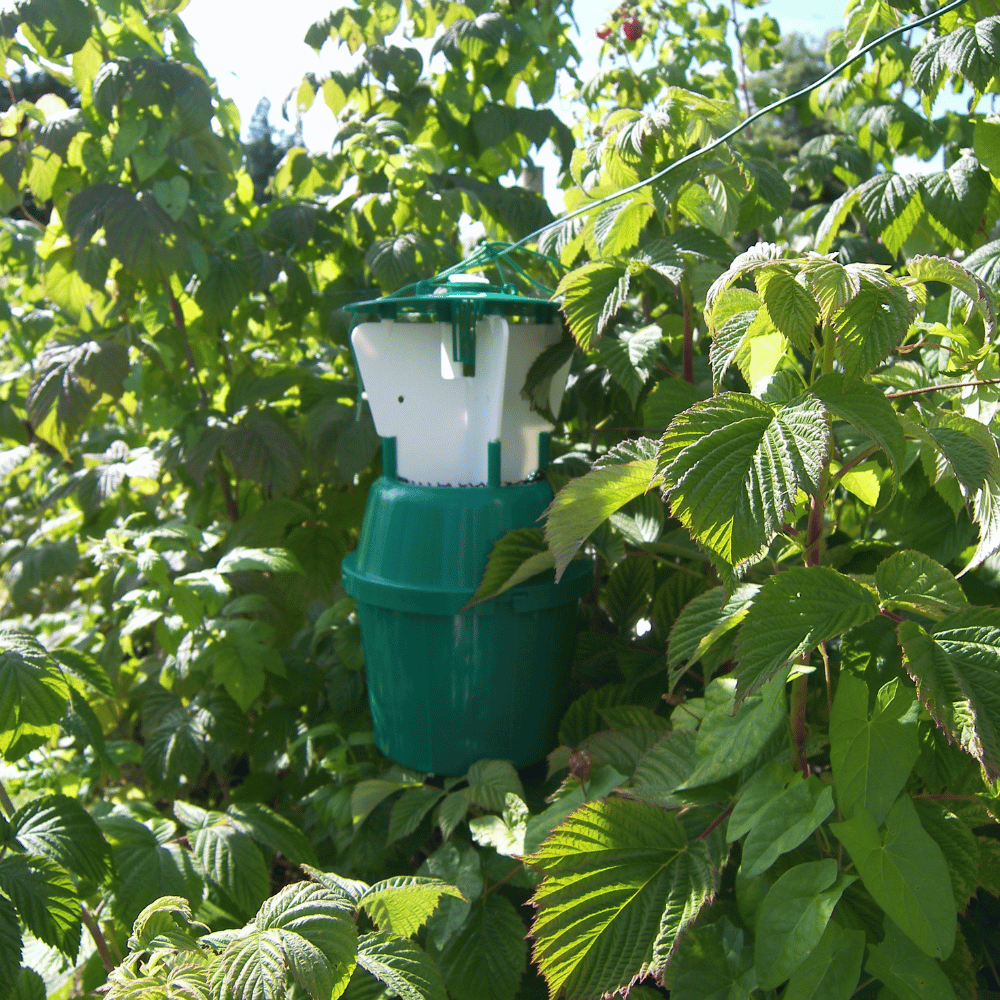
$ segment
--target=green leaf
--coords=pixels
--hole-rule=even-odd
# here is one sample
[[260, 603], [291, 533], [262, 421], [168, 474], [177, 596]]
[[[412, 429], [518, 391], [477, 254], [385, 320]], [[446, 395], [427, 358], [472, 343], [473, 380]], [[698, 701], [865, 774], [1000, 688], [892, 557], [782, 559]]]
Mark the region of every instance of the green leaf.
[[457, 887], [437, 879], [414, 876], [397, 876], [376, 883], [364, 892], [359, 901], [360, 905], [368, 914], [379, 929], [403, 938], [411, 937], [423, 926], [437, 907], [443, 895], [463, 899], [461, 892]]
[[973, 155], [962, 155], [947, 170], [927, 175], [921, 179], [921, 193], [930, 223], [943, 238], [964, 249], [971, 249], [976, 240], [976, 232], [980, 228], [992, 187], [991, 177]]
[[845, 930], [832, 920], [827, 926], [819, 942], [792, 975], [782, 996], [782, 1000], [850, 1000], [857, 987], [865, 951], [865, 936], [862, 930]]
[[896, 257], [920, 220], [923, 210], [920, 192], [920, 177], [915, 175], [887, 172], [877, 174], [856, 189], [858, 203], [874, 236], [880, 237], [892, 256]]
[[870, 945], [866, 971], [877, 978], [901, 1000], [955, 1000], [955, 993], [939, 961], [924, 954], [896, 925], [891, 919], [885, 922], [885, 940], [880, 944]]
[[808, 390], [819, 398], [825, 408], [834, 418], [848, 422], [868, 437], [884, 451], [897, 475], [905, 462], [906, 456], [906, 446], [903, 429], [891, 404], [879, 389], [866, 383], [848, 381], [840, 373], [831, 373], [816, 380]]
[[918, 696], [938, 725], [949, 737], [979, 761], [992, 782], [1000, 776], [1000, 614], [996, 609], [976, 608], [959, 612], [945, 619], [928, 632], [914, 622], [902, 622], [897, 631], [904, 653], [904, 665], [916, 683]]
[[428, 955], [412, 942], [382, 933], [365, 934], [358, 940], [357, 961], [358, 965], [380, 981], [384, 983], [404, 1000], [446, 1000], [447, 996], [444, 982], [438, 969]]
[[663, 437], [657, 467], [669, 496], [673, 516], [687, 526], [695, 538], [731, 565], [738, 566], [758, 558], [776, 534], [788, 513], [794, 508], [798, 489], [814, 494], [829, 450], [830, 435], [823, 409], [815, 399], [803, 397], [777, 409], [749, 395], [725, 393], [698, 404], [675, 418]]
[[850, 188], [830, 205], [817, 230], [815, 248], [817, 253], [828, 254], [839, 231], [857, 202], [859, 193], [857, 188]]
[[453, 1000], [514, 1000], [527, 963], [526, 929], [514, 906], [505, 897], [494, 893], [475, 903], [461, 931], [440, 952], [432, 953]]
[[667, 377], [657, 382], [647, 397], [643, 407], [643, 427], [660, 430], [666, 427], [677, 414], [687, 409], [704, 397], [704, 393], [700, 391], [694, 386], [680, 378]]
[[996, 296], [992, 288], [974, 272], [951, 258], [932, 256], [917, 256], [907, 262], [907, 269], [912, 277], [925, 282], [944, 282], [949, 284], [960, 294], [960, 298], [953, 293], [952, 301], [953, 305], [958, 301], [968, 301], [967, 323], [971, 317], [973, 308], [978, 308], [983, 317], [987, 342], [995, 339], [997, 331]]
[[[267, 648], [259, 644], [240, 645], [225, 643], [221, 643], [215, 646], [216, 651], [212, 668], [212, 675], [215, 681], [223, 686], [244, 713], [264, 691], [266, 680], [261, 658], [256, 653]], [[176, 749], [184, 754], [183, 759], [189, 764], [193, 757], [190, 747], [182, 743]]]
[[586, 803], [557, 828], [528, 862], [547, 875], [532, 899], [539, 911], [533, 926], [534, 956], [553, 996], [564, 988], [568, 1000], [582, 1000], [616, 990], [639, 976], [662, 969], [680, 936], [716, 892], [716, 870], [704, 840], [690, 841], [676, 817], [656, 807], [620, 798]]
[[260, 571], [274, 573], [292, 572], [301, 574], [305, 573], [293, 552], [283, 548], [248, 548], [238, 547], [231, 550], [222, 557], [216, 567], [217, 573], [229, 573], [245, 571]]
[[468, 785], [467, 793], [474, 804], [493, 812], [502, 812], [505, 807], [507, 793], [513, 793], [523, 800], [524, 791], [517, 773], [509, 761], [483, 760], [472, 765], [467, 775]]
[[834, 318], [834, 330], [837, 356], [843, 365], [847, 379], [857, 379], [866, 375], [887, 358], [902, 341], [912, 320], [914, 309], [904, 288], [886, 279], [885, 283], [873, 281], [867, 276], [857, 294]]
[[[751, 328], [758, 316], [758, 309], [747, 309], [728, 316], [719, 328], [713, 332], [712, 344], [710, 350], [710, 365], [713, 375], [713, 387], [717, 388], [728, 370], [736, 359], [750, 335]], [[700, 397], [696, 396], [688, 405], [693, 404]], [[675, 412], [688, 408], [683, 406]]]
[[390, 816], [387, 840], [388, 845], [416, 831], [423, 819], [446, 792], [428, 785], [415, 788], [407, 789], [393, 804]]
[[948, 957], [954, 945], [956, 922], [950, 878], [942, 854], [936, 843], [923, 831], [911, 800], [903, 794], [890, 811], [882, 832], [870, 815], [860, 805], [851, 819], [841, 823], [830, 824], [830, 828], [848, 851], [867, 890], [888, 915], [926, 955], [941, 958]]
[[557, 580], [561, 577], [569, 563], [587, 538], [601, 523], [631, 500], [645, 493], [656, 484], [656, 459], [650, 456], [595, 467], [584, 476], [571, 480], [556, 496], [548, 511], [544, 536], [555, 561]]
[[777, 987], [791, 976], [818, 944], [823, 935], [833, 911], [843, 892], [856, 878], [838, 872], [836, 859], [828, 858], [824, 860], [799, 864], [783, 874], [770, 889], [764, 899], [756, 927], [755, 961], [759, 988], [766, 989]]
[[752, 995], [756, 985], [756, 974], [752, 947], [744, 943], [744, 931], [736, 927], [724, 916], [721, 920], [706, 926], [695, 926], [681, 940], [677, 953], [670, 966], [671, 1000], [738, 1000]]
[[807, 288], [789, 271], [781, 266], [757, 271], [755, 279], [762, 301], [775, 327], [786, 336], [790, 343], [799, 350], [807, 354], [812, 351], [814, 344], [814, 330], [819, 317], [819, 307], [816, 300]]
[[563, 309], [573, 336], [582, 349], [589, 350], [594, 347], [603, 332], [627, 299], [630, 283], [630, 272], [622, 265], [592, 262], [569, 273], [560, 281], [555, 294], [563, 296]]
[[873, 714], [869, 720], [867, 683], [846, 669], [841, 669], [830, 724], [830, 758], [837, 791], [838, 803], [845, 816], [850, 817], [857, 807], [865, 809], [878, 826], [882, 823], [903, 787], [919, 755], [915, 693], [895, 678], [879, 689]]
[[635, 331], [621, 330], [616, 338], [603, 338], [597, 346], [602, 360], [607, 367], [612, 377], [626, 392], [634, 408], [652, 371], [652, 365], [659, 352], [663, 334], [659, 326], [651, 325]]
[[9, 837], [25, 852], [49, 858], [84, 879], [101, 885], [112, 872], [111, 850], [97, 824], [78, 802], [63, 795], [46, 795], [33, 800], [19, 808], [10, 821]]
[[798, 657], [851, 628], [873, 619], [878, 613], [878, 601], [869, 590], [827, 566], [798, 567], [773, 575], [767, 579], [754, 599], [740, 629], [737, 646], [740, 697], [782, 672]]
[[[676, 731], [664, 735], [643, 753], [635, 763], [611, 760], [612, 766], [616, 764], [626, 773], [630, 770], [634, 771], [630, 794], [641, 800], [667, 808], [677, 807], [686, 804], [686, 796], [678, 793], [695, 769], [695, 744], [696, 734], [692, 731]], [[604, 744], [588, 739], [586, 747], [594, 757]], [[620, 737], [621, 731], [615, 731], [607, 735], [605, 743], [613, 737]], [[605, 734], [597, 734], [598, 741]]]
[[736, 588], [728, 601], [722, 587], [714, 588], [695, 598], [686, 605], [671, 628], [668, 645], [668, 664], [671, 669], [671, 689], [675, 683], [675, 668], [685, 662], [691, 666], [720, 639], [743, 621], [752, 601], [761, 588], [755, 584], [744, 584]]
[[150, 782], [170, 787], [176, 787], [181, 778], [187, 778], [190, 783], [197, 779], [202, 766], [206, 735], [198, 718], [183, 707], [176, 707], [157, 718], [155, 726], [151, 731], [144, 730], [143, 767]]
[[227, 816], [235, 828], [251, 837], [258, 843], [274, 852], [279, 852], [295, 864], [318, 864], [316, 854], [305, 834], [292, 822], [268, 807], [258, 803], [237, 803], [227, 807]]
[[254, 914], [270, 893], [270, 881], [268, 869], [259, 850], [250, 838], [224, 821], [196, 829], [188, 835], [192, 849], [205, 876], [226, 893], [244, 914]]
[[781, 173], [774, 164], [764, 159], [746, 159], [741, 162], [741, 171], [745, 180], [749, 182], [750, 191], [740, 202], [739, 214], [735, 229], [737, 233], [743, 233], [758, 229], [779, 217], [788, 209], [791, 199], [791, 190]]
[[401, 789], [417, 787], [422, 787], [423, 783], [419, 778], [407, 776], [401, 780], [371, 779], [359, 782], [351, 792], [351, 811], [353, 823], [357, 826], [385, 799]]
[[813, 775], [806, 781], [794, 782], [757, 812], [744, 845], [740, 871], [745, 878], [754, 878], [769, 870], [779, 856], [798, 847], [827, 819], [834, 809], [833, 790]]
[[419, 870], [420, 874], [437, 878], [456, 886], [462, 894], [463, 899], [444, 897], [428, 921], [427, 937], [428, 943], [439, 950], [445, 947], [449, 940], [459, 931], [470, 911], [472, 903], [483, 893], [484, 885], [479, 852], [469, 844], [453, 841], [449, 841], [428, 857]]
[[[191, 861], [190, 853], [175, 843], [162, 843], [148, 827], [129, 816], [114, 813], [99, 819], [99, 824], [110, 844], [119, 879], [114, 888], [114, 912], [121, 922], [129, 927], [141, 910], [160, 896], [169, 895], [181, 896], [194, 906], [201, 901], [202, 882]], [[163, 828], [173, 837], [174, 824], [170, 823]]]
[[950, 874], [956, 910], [961, 913], [966, 911], [970, 897], [975, 894], [979, 881], [979, 869], [983, 858], [976, 837], [961, 819], [938, 802], [927, 799], [915, 799], [914, 804], [922, 827], [939, 846]]
[[0, 895], [0, 989], [9, 994], [13, 993], [19, 980], [22, 954], [22, 934], [17, 915], [11, 901]]
[[876, 573], [876, 583], [882, 603], [886, 607], [897, 607], [939, 619], [949, 612], [962, 610], [968, 606], [968, 601], [959, 583], [946, 568], [922, 553], [910, 550], [903, 550], [894, 554], [879, 564]]
[[624, 559], [612, 570], [602, 595], [602, 601], [609, 616], [618, 629], [623, 632], [631, 628], [646, 611], [649, 605], [649, 596], [654, 584], [654, 573], [652, 560], [636, 555]]
[[81, 905], [74, 884], [65, 870], [47, 858], [15, 855], [0, 859], [0, 886], [16, 907], [24, 924], [33, 935], [62, 952], [72, 960], [76, 958], [80, 941], [81, 921]]
[[44, 981], [34, 970], [22, 967], [19, 973], [12, 1000], [46, 1000], [46, 990]]
[[776, 677], [757, 691], [742, 699], [737, 707], [737, 680], [731, 677], [715, 678], [705, 692], [705, 712], [698, 730], [695, 746], [696, 768], [681, 788], [695, 788], [718, 781], [737, 773], [754, 760], [786, 719], [786, 707], [784, 693], [784, 677]]
[[44, 648], [31, 636], [5, 628], [0, 628], [0, 736], [0, 751], [7, 755], [20, 737], [36, 734], [50, 735], [50, 727], [60, 721], [65, 713], [69, 699], [69, 688]]
[[103, 666], [91, 655], [70, 647], [64, 647], [49, 651], [52, 659], [71, 673], [87, 682], [94, 690], [110, 698], [115, 696], [114, 687]]
[[482, 581], [467, 607], [496, 596], [534, 576], [554, 566], [554, 559], [546, 546], [542, 530], [537, 528], [523, 528], [509, 531], [495, 542], [487, 562]]

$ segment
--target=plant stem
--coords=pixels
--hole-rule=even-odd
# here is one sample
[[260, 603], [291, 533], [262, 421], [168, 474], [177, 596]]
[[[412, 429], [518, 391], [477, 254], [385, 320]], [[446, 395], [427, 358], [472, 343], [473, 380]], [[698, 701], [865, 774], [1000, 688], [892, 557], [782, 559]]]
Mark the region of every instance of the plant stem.
[[808, 689], [808, 675], [802, 674], [793, 680], [791, 699], [791, 716], [790, 720], [792, 739], [796, 765], [805, 778], [809, 778], [809, 771], [806, 748], [806, 709]]
[[2, 782], [0, 782], [0, 807], [2, 807], [3, 811], [8, 818], [14, 814], [16, 810]]
[[879, 450], [879, 446], [874, 445], [861, 452], [842, 466], [837, 472], [833, 473], [832, 478], [836, 479], [841, 477]]
[[819, 647], [824, 666], [828, 711], [828, 726], [832, 717], [832, 700], [833, 700], [830, 664], [825, 642], [821, 642]]
[[104, 968], [109, 973], [115, 969], [116, 964], [111, 954], [106, 940], [94, 915], [86, 905], [82, 905], [81, 910], [82, 922], [87, 928], [94, 942]]
[[959, 383], [948, 383], [885, 394], [887, 399], [896, 399], [952, 389], [971, 387], [994, 385], [1000, 384], [1000, 379], [985, 379]]
[[832, 327], [828, 326], [824, 331], [823, 356], [821, 374], [825, 375], [832, 373], [833, 369], [835, 353], [835, 336]]
[[694, 322], [691, 305], [691, 296], [688, 279], [686, 275], [681, 280], [681, 293], [683, 309], [683, 379], [690, 384], [694, 383], [693, 368], [693, 338]]
[[182, 308], [167, 281], [163, 281], [163, 286], [168, 298], [175, 325], [181, 336], [188, 368], [197, 386], [199, 392], [201, 407], [207, 410], [209, 401], [207, 394], [198, 374], [198, 370], [191, 346]]
[[216, 450], [215, 459], [215, 468], [221, 491], [224, 498], [229, 519], [233, 523], [239, 520], [239, 510], [233, 495], [229, 478], [221, 453]]
[[698, 837], [699, 840], [704, 840], [718, 827], [728, 818], [735, 808], [735, 802], [719, 815]]

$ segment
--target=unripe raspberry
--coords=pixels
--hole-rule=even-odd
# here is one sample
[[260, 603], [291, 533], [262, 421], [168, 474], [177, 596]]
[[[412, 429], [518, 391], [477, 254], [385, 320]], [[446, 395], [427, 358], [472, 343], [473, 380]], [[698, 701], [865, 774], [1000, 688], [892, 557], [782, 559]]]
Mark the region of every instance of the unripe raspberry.
[[623, 25], [623, 32], [626, 39], [630, 41], [638, 40], [643, 35], [643, 28], [641, 22], [637, 19], [633, 17], [625, 21]]

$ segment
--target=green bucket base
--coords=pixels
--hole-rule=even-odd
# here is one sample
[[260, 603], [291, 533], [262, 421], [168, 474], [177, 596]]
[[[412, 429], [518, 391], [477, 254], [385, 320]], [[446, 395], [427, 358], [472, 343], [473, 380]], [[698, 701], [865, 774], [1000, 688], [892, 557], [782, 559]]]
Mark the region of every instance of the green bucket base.
[[451, 776], [464, 775], [475, 761], [486, 758], [511, 760], [516, 768], [541, 760], [555, 744], [569, 678], [576, 621], [576, 599], [554, 608], [518, 613], [509, 605], [490, 614], [469, 613], [453, 616], [417, 615], [366, 605], [358, 605], [365, 646], [369, 697], [378, 748], [390, 759], [418, 771]]
[[371, 485], [358, 548], [342, 560], [343, 587], [357, 601], [376, 742], [382, 752], [396, 762], [419, 771], [450, 776], [464, 775], [473, 762], [485, 758], [511, 760], [518, 768], [539, 761], [555, 744], [556, 730], [565, 706], [574, 644], [578, 598], [592, 586], [592, 563], [574, 560], [558, 584], [551, 570], [467, 611], [461, 611], [477, 590], [493, 543], [510, 529], [535, 526], [553, 497], [547, 482], [463, 488], [423, 486], [399, 481], [390, 473]]

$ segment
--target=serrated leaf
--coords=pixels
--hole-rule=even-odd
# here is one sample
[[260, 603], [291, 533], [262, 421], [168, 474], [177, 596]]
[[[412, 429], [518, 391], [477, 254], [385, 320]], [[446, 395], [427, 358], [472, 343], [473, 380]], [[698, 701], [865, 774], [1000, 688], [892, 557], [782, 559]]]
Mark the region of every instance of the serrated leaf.
[[713, 896], [717, 887], [715, 867], [704, 840], [690, 840], [676, 817], [654, 806], [624, 799], [609, 799], [585, 804], [554, 830], [528, 862], [546, 875], [532, 900], [539, 911], [533, 926], [534, 956], [553, 996], [564, 989], [568, 1000], [580, 1000], [609, 993], [643, 975], [663, 968], [679, 938]]
[[818, 253], [825, 254], [829, 252], [838, 233], [858, 200], [858, 188], [850, 188], [830, 205], [817, 230], [815, 248]]
[[258, 571], [276, 573], [287, 572], [304, 573], [300, 563], [291, 551], [281, 548], [248, 548], [238, 547], [231, 550], [222, 557], [216, 567], [218, 573], [229, 573], [247, 571]]
[[814, 332], [819, 316], [819, 305], [808, 289], [789, 271], [780, 267], [775, 267], [756, 272], [756, 282], [763, 304], [776, 328], [785, 336], [794, 347], [807, 354], [813, 349]]
[[945, 619], [928, 632], [914, 622], [901, 622], [897, 631], [904, 653], [904, 664], [917, 686], [917, 694], [939, 727], [965, 750], [978, 760], [991, 780], [1000, 779], [1000, 611], [987, 608], [976, 608], [959, 612]]
[[428, 955], [412, 942], [382, 933], [365, 934], [358, 940], [357, 962], [359, 966], [384, 983], [404, 1000], [446, 1000], [447, 996], [444, 982], [438, 969]]
[[983, 317], [987, 343], [995, 338], [997, 332], [996, 293], [973, 271], [951, 258], [932, 256], [917, 256], [907, 262], [907, 269], [912, 277], [924, 282], [934, 281], [947, 283], [953, 287], [952, 307], [963, 301], [968, 301], [967, 323], [971, 317], [973, 308], [978, 308]]
[[385, 799], [399, 790], [422, 786], [423, 782], [415, 777], [411, 778], [407, 777], [402, 780], [376, 779], [370, 779], [359, 782], [351, 792], [351, 811], [353, 823], [357, 826]]
[[838, 872], [836, 859], [828, 858], [823, 860], [803, 863], [791, 868], [778, 879], [765, 896], [757, 923], [755, 953], [758, 986], [763, 989], [774, 988], [789, 978], [819, 943], [842, 892], [857, 879]]
[[830, 825], [830, 829], [848, 851], [867, 890], [883, 910], [927, 956], [943, 958], [950, 954], [954, 945], [956, 922], [950, 878], [940, 850], [935, 842], [923, 831], [911, 800], [903, 794], [890, 810], [885, 827], [880, 831], [871, 817], [861, 806], [850, 820]]
[[845, 669], [840, 674], [830, 722], [830, 756], [839, 805], [844, 815], [849, 818], [857, 808], [864, 808], [877, 824], [881, 824], [906, 782], [919, 754], [915, 698], [911, 689], [896, 680], [886, 683], [879, 691], [871, 718], [868, 711], [869, 694], [866, 682]]
[[917, 225], [923, 210], [920, 189], [920, 176], [886, 172], [877, 174], [857, 188], [857, 201], [874, 236], [880, 237], [892, 256], [896, 256]]
[[49, 728], [63, 718], [69, 699], [69, 688], [44, 648], [33, 638], [25, 634], [0, 627], [0, 745], [0, 749], [6, 756], [19, 737], [39, 733], [48, 734]]
[[473, 803], [484, 809], [494, 812], [502, 812], [506, 806], [506, 793], [513, 793], [523, 800], [524, 791], [516, 770], [509, 761], [489, 760], [481, 760], [471, 766], [467, 775], [468, 783], [467, 793]]
[[[663, 736], [643, 754], [633, 766], [634, 771], [630, 793], [640, 800], [667, 808], [673, 808], [685, 804], [685, 796], [677, 794], [693, 772], [696, 766], [695, 747], [696, 734], [692, 731], [675, 731]], [[588, 749], [593, 746], [592, 741], [587, 742]], [[603, 734], [596, 734], [595, 739], [599, 739]], [[597, 743], [597, 749], [603, 744]]]
[[81, 920], [81, 906], [74, 884], [66, 871], [49, 859], [35, 856], [14, 855], [0, 859], [0, 886], [16, 907], [24, 924], [33, 935], [62, 952], [71, 959], [75, 959], [80, 942]]
[[413, 936], [427, 921], [438, 905], [443, 895], [463, 899], [460, 889], [441, 880], [416, 876], [397, 876], [374, 884], [360, 897], [359, 904], [369, 915], [378, 929], [405, 938]]
[[317, 864], [316, 854], [305, 834], [292, 822], [263, 804], [255, 803], [236, 803], [229, 806], [226, 813], [234, 827], [272, 851], [279, 852], [295, 864]]
[[617, 338], [602, 338], [596, 348], [616, 383], [624, 389], [634, 408], [652, 371], [652, 366], [660, 347], [663, 334], [659, 326], [652, 325], [633, 331], [621, 330]]
[[939, 234], [956, 246], [968, 249], [972, 246], [986, 209], [992, 185], [989, 173], [982, 168], [974, 156], [964, 154], [950, 166], [948, 170], [927, 175], [921, 179], [921, 195], [930, 223]]
[[223, 822], [202, 827], [189, 834], [192, 849], [199, 862], [202, 872], [231, 898], [238, 908], [248, 916], [255, 913], [270, 891], [269, 871], [259, 850], [247, 835]]
[[682, 787], [686, 789], [701, 787], [718, 781], [737, 773], [754, 760], [785, 720], [787, 714], [784, 693], [784, 677], [776, 676], [760, 689], [738, 701], [737, 680], [731, 677], [716, 678], [706, 687], [704, 711], [695, 742], [695, 768]]
[[150, 782], [174, 788], [183, 777], [195, 782], [201, 769], [205, 742], [205, 734], [197, 718], [183, 707], [177, 707], [157, 718], [155, 726], [150, 732], [144, 728], [143, 767]]
[[798, 489], [814, 494], [829, 449], [830, 433], [821, 405], [807, 396], [777, 409], [747, 394], [725, 393], [698, 404], [675, 418], [663, 437], [657, 464], [674, 516], [687, 526], [694, 537], [730, 565], [738, 566], [759, 556], [776, 534], [786, 516], [794, 508]]
[[660, 380], [654, 386], [647, 397], [643, 406], [643, 424], [645, 428], [661, 430], [667, 426], [676, 414], [686, 409], [704, 397], [703, 393], [695, 387], [682, 379], [673, 377]]
[[753, 601], [740, 629], [737, 650], [740, 697], [781, 672], [802, 654], [856, 626], [872, 619], [878, 614], [878, 603], [871, 591], [828, 567], [815, 566], [790, 569], [768, 578]]
[[446, 792], [430, 785], [407, 789], [393, 804], [390, 815], [387, 839], [387, 845], [416, 831], [423, 819]]
[[831, 373], [816, 380], [808, 390], [819, 398], [828, 412], [835, 418], [846, 421], [865, 434], [884, 451], [897, 475], [906, 458], [906, 446], [903, 429], [891, 404], [879, 389], [866, 383], [848, 381], [840, 373]]
[[9, 836], [27, 853], [47, 857], [84, 879], [101, 885], [112, 872], [111, 849], [94, 820], [78, 802], [63, 795], [45, 795], [21, 806], [10, 820]]
[[844, 367], [847, 378], [856, 379], [864, 376], [886, 359], [903, 340], [913, 316], [913, 308], [904, 288], [894, 284], [879, 284], [866, 280], [855, 297], [834, 316], [834, 331], [837, 357]]
[[482, 581], [467, 607], [496, 596], [554, 566], [554, 559], [546, 546], [542, 528], [522, 528], [509, 531], [495, 542], [487, 562]]
[[203, 889], [202, 881], [195, 870], [188, 852], [175, 843], [161, 843], [148, 827], [129, 816], [112, 814], [99, 819], [99, 824], [110, 844], [119, 879], [114, 885], [114, 911], [123, 924], [130, 926], [140, 911], [160, 896], [170, 895], [183, 896], [192, 906], [200, 902]]
[[69, 647], [64, 647], [50, 651], [51, 658], [65, 669], [84, 680], [93, 688], [100, 693], [108, 697], [114, 697], [115, 693], [112, 683], [103, 666], [91, 655]]
[[18, 983], [22, 953], [22, 934], [17, 915], [11, 901], [4, 897], [0, 897], [0, 990], [12, 994]]
[[758, 584], [743, 584], [736, 588], [730, 598], [726, 598], [724, 588], [718, 587], [696, 597], [686, 605], [671, 628], [668, 645], [668, 664], [671, 669], [671, 689], [675, 683], [675, 668], [686, 661], [691, 666], [720, 639], [742, 622], [760, 588]]
[[904, 550], [894, 554], [879, 564], [876, 573], [876, 583], [881, 601], [885, 606], [906, 608], [939, 619], [949, 612], [961, 610], [968, 606], [968, 601], [963, 590], [955, 578], [946, 568], [922, 553], [910, 550]]
[[556, 294], [563, 296], [563, 308], [573, 337], [583, 350], [589, 350], [595, 346], [603, 331], [613, 319], [627, 298], [630, 284], [630, 272], [622, 265], [593, 262], [571, 272], [562, 279], [556, 289]]
[[527, 963], [527, 944], [525, 940], [525, 927], [511, 902], [499, 894], [492, 894], [474, 904], [463, 928], [444, 948], [433, 954], [450, 994], [456, 1000], [514, 1000]]
[[46, 989], [44, 981], [34, 970], [22, 967], [19, 972], [12, 1000], [46, 1000]]
[[571, 480], [556, 496], [548, 510], [544, 532], [546, 541], [555, 561], [557, 580], [561, 577], [569, 563], [587, 538], [601, 523], [631, 500], [645, 493], [656, 484], [656, 458], [645, 457], [640, 459], [594, 468], [584, 476]]
[[623, 559], [612, 571], [603, 592], [602, 599], [609, 616], [620, 631], [629, 630], [648, 608], [650, 592], [654, 582], [653, 561], [638, 555]]
[[758, 310], [751, 309], [738, 312], [726, 318], [720, 327], [714, 331], [710, 351], [710, 364], [713, 375], [713, 384], [717, 387], [743, 347], [747, 340], [751, 326], [758, 315]]

